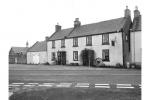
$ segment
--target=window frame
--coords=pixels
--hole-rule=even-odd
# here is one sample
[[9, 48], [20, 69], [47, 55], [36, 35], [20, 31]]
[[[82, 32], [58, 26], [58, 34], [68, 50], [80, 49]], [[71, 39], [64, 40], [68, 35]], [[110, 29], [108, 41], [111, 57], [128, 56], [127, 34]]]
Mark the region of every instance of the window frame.
[[86, 36], [86, 46], [92, 46], [92, 36], [90, 35], [91, 36]]
[[[109, 45], [109, 34], [102, 34], [102, 45]], [[106, 37], [107, 37], [107, 38], [106, 39]]]
[[55, 40], [53, 40], [52, 43], [52, 48], [55, 48]]
[[[78, 61], [78, 51], [73, 51], [73, 61]], [[77, 58], [76, 59], [76, 57], [77, 57]]]
[[[109, 49], [103, 49], [102, 52], [102, 61], [104, 61], [109, 62], [110, 60], [110, 54]], [[106, 55], [106, 51], [108, 54], [109, 55]], [[109, 57], [106, 57], [107, 56]]]
[[65, 48], [65, 39], [62, 39], [61, 42], [61, 48]]
[[78, 47], [78, 37], [74, 37], [73, 40], [73, 47]]

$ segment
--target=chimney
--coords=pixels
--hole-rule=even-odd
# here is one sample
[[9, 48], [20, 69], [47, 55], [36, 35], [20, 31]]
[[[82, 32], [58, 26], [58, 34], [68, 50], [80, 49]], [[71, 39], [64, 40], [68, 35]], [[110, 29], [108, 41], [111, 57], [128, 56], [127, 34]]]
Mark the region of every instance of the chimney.
[[134, 18], [138, 17], [139, 15], [140, 17], [140, 11], [139, 11], [137, 6], [136, 5], [134, 12]]
[[124, 12], [125, 16], [124, 14], [124, 17], [128, 17], [131, 16], [131, 13], [129, 9], [128, 10], [128, 6], [126, 6], [126, 8]]
[[81, 21], [80, 23], [79, 18], [76, 18], [74, 22], [74, 28], [79, 27], [81, 25]]
[[48, 41], [49, 39], [49, 37], [47, 35], [45, 38], [45, 41]]
[[29, 44], [27, 40], [26, 45], [27, 48]]
[[55, 32], [57, 32], [61, 30], [61, 26], [57, 23], [57, 25], [55, 25]]

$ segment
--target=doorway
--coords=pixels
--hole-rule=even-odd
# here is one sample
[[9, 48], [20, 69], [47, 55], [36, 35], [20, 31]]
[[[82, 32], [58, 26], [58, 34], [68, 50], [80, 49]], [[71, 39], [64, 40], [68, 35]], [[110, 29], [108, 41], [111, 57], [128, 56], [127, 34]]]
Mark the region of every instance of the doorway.
[[57, 64], [60, 65], [66, 65], [66, 51], [58, 51], [57, 54], [57, 59], [58, 57]]

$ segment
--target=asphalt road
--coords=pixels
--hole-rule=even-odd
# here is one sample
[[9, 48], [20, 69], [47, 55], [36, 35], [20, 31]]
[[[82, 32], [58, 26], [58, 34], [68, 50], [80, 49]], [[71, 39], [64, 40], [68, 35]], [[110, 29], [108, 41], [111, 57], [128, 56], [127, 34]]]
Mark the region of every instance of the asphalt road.
[[86, 82], [91, 83], [110, 84], [132, 84], [134, 85], [141, 84], [141, 72], [140, 70], [126, 69], [120, 69], [98, 68], [100, 69], [95, 68], [91, 68], [67, 66], [54, 66], [36, 65], [9, 65], [9, 81], [10, 83], [15, 82], [54, 82]]

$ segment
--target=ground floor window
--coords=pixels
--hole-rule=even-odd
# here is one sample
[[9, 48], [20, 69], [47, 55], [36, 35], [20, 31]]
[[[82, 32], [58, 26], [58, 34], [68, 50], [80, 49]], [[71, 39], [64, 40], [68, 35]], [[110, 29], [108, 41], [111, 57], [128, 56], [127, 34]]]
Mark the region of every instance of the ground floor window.
[[73, 51], [73, 59], [74, 61], [78, 61], [78, 51]]
[[52, 59], [50, 60], [54, 61], [55, 59], [55, 52], [52, 52]]
[[106, 49], [102, 50], [102, 60], [105, 61], [109, 61], [109, 49]]

